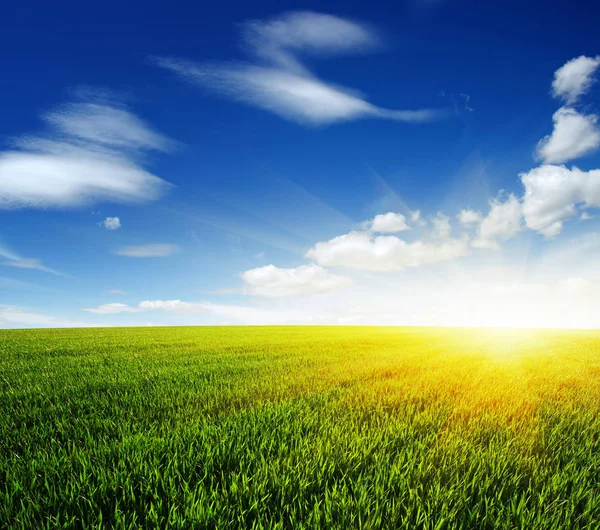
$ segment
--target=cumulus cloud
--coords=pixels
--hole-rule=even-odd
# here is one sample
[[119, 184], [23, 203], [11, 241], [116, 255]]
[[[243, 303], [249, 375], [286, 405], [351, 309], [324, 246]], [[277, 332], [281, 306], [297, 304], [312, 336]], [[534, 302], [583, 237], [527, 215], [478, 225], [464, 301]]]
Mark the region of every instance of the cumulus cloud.
[[555, 72], [552, 87], [552, 93], [554, 97], [562, 99], [568, 104], [573, 104], [590, 89], [594, 81], [594, 75], [600, 64], [600, 56], [593, 57], [580, 56], [569, 61]]
[[52, 274], [62, 276], [63, 274], [55, 270], [45, 266], [40, 260], [32, 258], [25, 258], [7, 248], [0, 243], [0, 265], [10, 267], [24, 269], [33, 269], [38, 270]]
[[423, 241], [419, 240], [409, 243], [395, 236], [376, 236], [367, 232], [354, 231], [323, 242], [319, 242], [306, 253], [306, 257], [314, 260], [321, 266], [336, 266], [374, 271], [401, 271], [408, 267], [416, 267], [430, 263], [449, 260], [464, 256], [469, 253], [468, 239], [448, 239], [440, 241]]
[[469, 225], [478, 224], [484, 219], [481, 213], [477, 211], [468, 209], [462, 209], [457, 216], [457, 217], [461, 225], [467, 226]]
[[438, 212], [438, 213], [434, 219], [432, 219], [433, 237], [437, 239], [447, 239], [450, 235], [451, 231], [451, 227], [449, 217], [445, 216], [442, 212]]
[[506, 201], [502, 202], [497, 198], [491, 201], [490, 206], [490, 210], [487, 216], [481, 220], [477, 230], [477, 238], [472, 242], [472, 246], [479, 248], [490, 248], [494, 249], [499, 248], [497, 240], [508, 240], [517, 234], [522, 228], [521, 217], [522, 219], [522, 206], [517, 197], [511, 194]]
[[113, 253], [118, 255], [137, 258], [168, 257], [179, 251], [179, 246], [174, 244], [157, 243], [159, 244], [150, 244], [126, 246], [114, 250]]
[[330, 273], [318, 265], [306, 265], [295, 268], [284, 269], [269, 265], [268, 266], [252, 269], [244, 272], [241, 276], [246, 286], [246, 294], [263, 297], [274, 298], [309, 295], [337, 290], [352, 285], [353, 281], [349, 278], [336, 275]]
[[562, 163], [589, 154], [600, 147], [600, 129], [598, 125], [598, 117], [592, 114], [584, 115], [571, 108], [562, 107], [553, 115], [554, 127], [552, 134], [539, 141], [536, 152], [537, 156], [546, 163]]
[[523, 200], [523, 212], [527, 227], [537, 231], [549, 238], [556, 236], [562, 229], [564, 221], [578, 215], [578, 208], [600, 207], [600, 170], [582, 171], [575, 167], [569, 169], [564, 166], [545, 165], [533, 169], [526, 173], [521, 174], [521, 179], [525, 189]]
[[157, 199], [169, 186], [166, 182], [143, 169], [140, 163], [140, 153], [149, 150], [166, 151], [171, 145], [170, 141], [152, 129], [123, 106], [104, 101], [69, 103], [43, 117], [50, 130], [46, 135], [19, 138], [15, 142], [15, 149], [0, 153], [0, 209], [75, 207], [98, 201], [137, 202]]
[[363, 223], [363, 227], [379, 233], [396, 233], [412, 229], [407, 223], [405, 215], [391, 212], [384, 214], [379, 214], [372, 219]]
[[220, 94], [258, 107], [290, 120], [311, 125], [322, 125], [368, 117], [390, 119], [409, 122], [422, 122], [442, 118], [445, 112], [428, 109], [412, 110], [390, 110], [373, 105], [354, 90], [323, 81], [307, 69], [299, 59], [302, 54], [325, 56], [368, 51], [376, 47], [380, 40], [376, 32], [365, 24], [330, 15], [305, 11], [288, 13], [265, 21], [250, 21], [243, 26], [243, 40], [246, 50], [255, 58], [254, 62], [237, 64], [207, 65], [177, 58], [161, 57], [153, 59], [156, 64], [175, 73], [186, 80], [210, 89]]
[[101, 225], [105, 227], [108, 230], [116, 230], [120, 228], [121, 226], [120, 219], [117, 217], [108, 217], [101, 222]]

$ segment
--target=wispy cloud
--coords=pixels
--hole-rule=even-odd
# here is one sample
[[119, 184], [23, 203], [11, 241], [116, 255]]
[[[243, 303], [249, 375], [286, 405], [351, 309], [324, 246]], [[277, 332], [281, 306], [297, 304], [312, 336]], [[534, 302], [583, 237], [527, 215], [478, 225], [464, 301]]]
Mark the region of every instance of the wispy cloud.
[[171, 148], [172, 142], [158, 133], [119, 103], [100, 100], [96, 101], [80, 101], [67, 104], [42, 116], [48, 127], [47, 134], [18, 138], [15, 142], [15, 150], [0, 152], [0, 209], [76, 207], [96, 201], [138, 202], [156, 199], [170, 186], [165, 181], [153, 175], [142, 168], [140, 156], [144, 151], [165, 151]]
[[130, 306], [123, 304], [106, 304], [93, 308], [86, 308], [81, 310], [88, 312], [98, 314], [144, 312], [163, 312], [184, 315], [202, 315], [221, 318], [226, 323], [231, 323], [255, 325], [268, 324], [312, 323], [317, 320], [314, 312], [307, 313], [291, 310], [284, 312], [268, 309], [240, 305], [218, 304], [207, 302], [186, 302], [179, 300], [146, 300], [141, 302], [136, 306]]
[[469, 112], [473, 112], [474, 110], [470, 105], [470, 100], [471, 96], [468, 94], [460, 93], [460, 97], [464, 100], [464, 106], [465, 110]]
[[174, 244], [158, 243], [156, 244], [150, 244], [126, 246], [118, 248], [112, 252], [117, 255], [138, 258], [169, 257], [180, 250], [179, 246]]
[[0, 306], [0, 328], [14, 328], [18, 327], [22, 328], [65, 327], [88, 327], [94, 325], [88, 323], [42, 314], [27, 311], [20, 308]]
[[107, 293], [105, 294], [118, 295], [124, 295], [128, 294], [124, 291], [120, 289], [109, 289], [105, 291]]
[[181, 300], [147, 300], [139, 303], [137, 307], [141, 310], [160, 310], [178, 313], [208, 313], [207, 304], [201, 303], [182, 302]]
[[353, 282], [351, 278], [335, 275], [317, 265], [306, 265], [295, 268], [279, 268], [272, 265], [266, 266], [245, 271], [241, 276], [246, 286], [246, 294], [259, 297], [274, 298], [302, 296], [328, 292], [351, 286]]
[[6, 277], [0, 277], [0, 289], [21, 290], [46, 291], [44, 290], [51, 290], [44, 286], [39, 285], [24, 281]]
[[40, 260], [32, 258], [25, 258], [7, 248], [0, 243], [0, 265], [10, 267], [24, 269], [33, 269], [38, 270], [63, 277], [63, 274], [55, 270], [45, 266]]
[[201, 64], [179, 58], [165, 57], [152, 58], [156, 64], [177, 74], [184, 79], [213, 90], [219, 94], [259, 107], [289, 120], [311, 125], [323, 125], [362, 118], [379, 118], [410, 122], [427, 122], [447, 116], [447, 111], [429, 109], [409, 110], [393, 110], [379, 107], [369, 102], [354, 90], [329, 83], [317, 77], [301, 62], [301, 54], [327, 56], [370, 51], [380, 46], [381, 40], [377, 32], [368, 25], [332, 15], [304, 11], [287, 13], [265, 21], [250, 21], [243, 25], [242, 36], [245, 50], [255, 58], [254, 62], [246, 63], [213, 65]]
[[92, 308], [83, 308], [82, 310], [90, 313], [99, 314], [114, 314], [124, 312], [138, 312], [142, 310], [139, 308], [132, 307], [122, 303], [108, 303]]

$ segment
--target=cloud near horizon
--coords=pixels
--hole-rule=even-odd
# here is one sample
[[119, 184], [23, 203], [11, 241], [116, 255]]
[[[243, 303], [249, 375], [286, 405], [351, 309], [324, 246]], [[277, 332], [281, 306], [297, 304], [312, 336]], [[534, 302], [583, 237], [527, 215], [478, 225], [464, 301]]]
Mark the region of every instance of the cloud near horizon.
[[270, 265], [266, 266], [245, 271], [241, 276], [246, 286], [245, 294], [261, 297], [272, 298], [277, 298], [295, 296], [305, 296], [333, 291], [351, 286], [354, 282], [350, 278], [334, 275], [317, 265], [305, 265], [294, 268], [284, 269]]
[[258, 107], [292, 121], [313, 126], [324, 125], [363, 118], [378, 118], [409, 122], [426, 122], [443, 118], [449, 115], [448, 111], [437, 109], [395, 110], [379, 107], [369, 102], [355, 90], [339, 86], [322, 80], [307, 69], [300, 59], [301, 55], [329, 56], [370, 51], [380, 47], [381, 39], [376, 31], [368, 25], [336, 16], [308, 11], [288, 12], [264, 21], [249, 21], [242, 25], [242, 40], [246, 51], [255, 58], [253, 62], [230, 64], [210, 65], [172, 57], [155, 57], [151, 60], [159, 66], [175, 73], [183, 79], [207, 88], [221, 95]]
[[145, 300], [134, 306], [116, 303], [106, 304], [93, 308], [82, 308], [81, 310], [90, 313], [102, 315], [125, 313], [138, 313], [165, 312], [185, 315], [202, 314], [209, 316], [223, 318], [228, 322], [232, 323], [252, 325], [275, 324], [307, 324], [321, 322], [320, 317], [313, 312], [288, 311], [284, 312], [277, 310], [239, 305], [217, 304], [206, 302], [199, 303], [195, 302], [186, 302], [179, 300]]
[[8, 328], [22, 327], [31, 328], [36, 327], [40, 328], [53, 327], [91, 327], [93, 324], [57, 317], [36, 313], [13, 307], [5, 306], [0, 306], [0, 328]]

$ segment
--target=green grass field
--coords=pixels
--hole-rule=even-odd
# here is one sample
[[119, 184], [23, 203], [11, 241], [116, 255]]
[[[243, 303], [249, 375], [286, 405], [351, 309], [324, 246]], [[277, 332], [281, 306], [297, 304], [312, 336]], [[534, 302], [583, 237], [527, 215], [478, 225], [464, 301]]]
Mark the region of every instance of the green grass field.
[[0, 526], [4, 528], [268, 528], [551, 529], [600, 528], [600, 333], [579, 331], [495, 331], [421, 328], [221, 327], [217, 328], [136, 328], [0, 332]]

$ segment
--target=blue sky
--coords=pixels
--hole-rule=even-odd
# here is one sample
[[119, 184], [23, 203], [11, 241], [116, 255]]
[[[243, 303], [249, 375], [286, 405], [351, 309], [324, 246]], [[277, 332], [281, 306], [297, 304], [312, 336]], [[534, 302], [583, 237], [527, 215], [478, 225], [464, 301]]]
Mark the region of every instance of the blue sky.
[[600, 125], [598, 121], [600, 50], [596, 26], [600, 8], [594, 2], [527, 2], [477, 3], [452, 0], [409, 0], [405, 2], [223, 3], [210, 7], [199, 3], [105, 2], [100, 6], [27, 2], [2, 7], [0, 42], [3, 50], [0, 106], [0, 327], [303, 323], [600, 327]]

